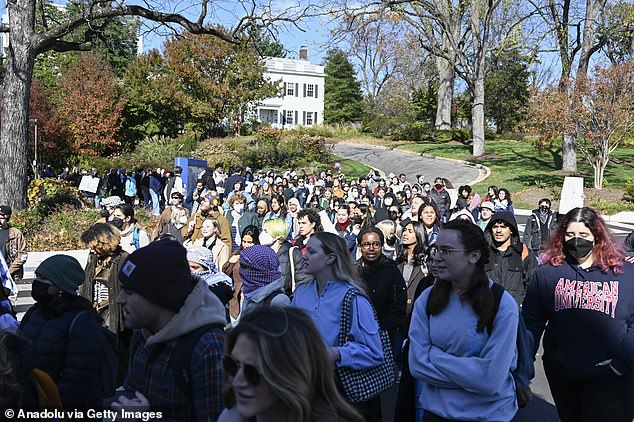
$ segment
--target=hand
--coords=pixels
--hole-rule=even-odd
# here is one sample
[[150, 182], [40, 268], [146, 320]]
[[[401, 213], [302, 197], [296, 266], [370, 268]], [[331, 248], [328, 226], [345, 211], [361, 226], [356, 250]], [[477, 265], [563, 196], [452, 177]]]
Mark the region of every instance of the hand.
[[329, 357], [332, 362], [336, 362], [341, 360], [341, 355], [338, 347], [329, 347], [328, 349], [328, 353]]
[[188, 232], [191, 233], [194, 231], [195, 225], [195, 219], [194, 219], [190, 221], [188, 227]]
[[123, 395], [119, 397], [117, 401], [112, 403], [111, 406], [112, 409], [118, 412], [116, 419], [112, 420], [123, 421], [131, 421], [134, 419], [124, 419], [122, 411], [138, 412], [142, 412], [150, 410], [150, 405], [148, 400], [143, 394], [138, 391], [135, 391], [135, 398], [128, 398]]

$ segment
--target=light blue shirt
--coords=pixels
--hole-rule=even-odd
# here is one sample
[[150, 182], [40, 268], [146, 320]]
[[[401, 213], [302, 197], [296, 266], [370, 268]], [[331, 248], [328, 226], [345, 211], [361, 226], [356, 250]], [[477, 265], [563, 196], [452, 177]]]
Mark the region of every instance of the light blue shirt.
[[424, 291], [414, 305], [409, 334], [410, 343], [409, 358], [410, 370], [417, 383], [418, 399], [422, 408], [444, 418], [462, 420], [510, 421], [517, 412], [515, 385], [511, 372], [516, 366], [517, 354], [516, 341], [519, 313], [518, 306], [508, 292], [504, 293], [494, 321], [491, 336], [486, 328], [478, 333], [477, 328], [478, 318], [469, 303], [461, 300], [455, 293], [451, 292], [448, 305], [440, 314], [427, 318], [426, 308], [431, 287]]
[[[339, 335], [342, 303], [345, 295], [352, 286], [348, 282], [336, 281], [328, 281], [320, 297], [318, 293], [316, 280], [311, 282], [299, 284], [294, 292], [292, 304], [308, 313], [312, 319], [321, 335], [327, 347], [337, 347], [339, 343]], [[339, 348], [341, 359], [336, 365], [356, 369], [374, 367], [383, 362], [384, 358], [378, 323], [377, 323], [372, 306], [366, 297], [357, 295], [352, 301], [352, 321], [349, 341]]]

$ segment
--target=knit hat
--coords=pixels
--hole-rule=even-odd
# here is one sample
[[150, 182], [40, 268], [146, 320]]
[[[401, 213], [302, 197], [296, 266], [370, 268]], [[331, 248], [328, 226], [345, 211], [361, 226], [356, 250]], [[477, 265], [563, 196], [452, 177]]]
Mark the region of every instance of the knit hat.
[[493, 203], [489, 201], [485, 201], [480, 204], [480, 208], [487, 208], [493, 211], [495, 210], [494, 205]]
[[194, 285], [187, 258], [187, 251], [179, 242], [165, 239], [153, 242], [148, 245], [133, 252], [125, 261], [119, 275], [119, 280], [124, 288], [135, 292], [159, 306], [175, 311], [179, 310], [192, 290]]
[[187, 260], [190, 262], [194, 262], [199, 264], [205, 267], [209, 272], [213, 274], [218, 273], [218, 269], [214, 262], [214, 258], [212, 252], [208, 248], [204, 247], [196, 247], [198, 248], [193, 248], [187, 251]]
[[6, 205], [0, 205], [0, 214], [1, 216], [10, 217], [12, 213], [12, 209], [10, 206]]
[[49, 281], [66, 293], [73, 295], [77, 295], [77, 289], [85, 280], [85, 273], [78, 261], [73, 256], [59, 254], [50, 257], [46, 259], [39, 265], [35, 271], [37, 275]]
[[268, 246], [258, 245], [254, 245], [243, 250], [240, 255], [240, 265], [239, 272], [242, 282], [242, 291], [246, 296], [260, 288], [280, 278], [281, 278], [280, 265], [279, 259], [275, 251]]
[[121, 205], [125, 203], [119, 196], [111, 196], [102, 200], [100, 203], [101, 206], [111, 207], [115, 207], [119, 205]]

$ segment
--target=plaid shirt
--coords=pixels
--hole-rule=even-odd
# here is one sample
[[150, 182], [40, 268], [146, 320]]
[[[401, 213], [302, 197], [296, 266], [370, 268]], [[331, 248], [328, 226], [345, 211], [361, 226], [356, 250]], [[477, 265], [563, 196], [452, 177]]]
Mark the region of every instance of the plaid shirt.
[[188, 399], [177, 383], [174, 370], [174, 365], [179, 338], [147, 347], [142, 330], [135, 330], [130, 346], [131, 354], [129, 369], [124, 385], [127, 389], [139, 391], [147, 397], [152, 411], [160, 411], [163, 415], [162, 421], [172, 420], [177, 421], [215, 421], [223, 408], [222, 399], [222, 390], [224, 381], [221, 361], [223, 356], [224, 334], [223, 329], [212, 328], [201, 336], [193, 350], [191, 360], [191, 369], [193, 400]]

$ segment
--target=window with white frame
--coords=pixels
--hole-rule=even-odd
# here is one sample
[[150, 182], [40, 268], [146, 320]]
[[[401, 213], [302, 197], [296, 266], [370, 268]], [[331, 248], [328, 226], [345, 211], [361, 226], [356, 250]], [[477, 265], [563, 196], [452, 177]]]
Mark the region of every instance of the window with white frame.
[[306, 125], [313, 125], [313, 113], [311, 112], [306, 112]]
[[294, 112], [291, 110], [287, 110], [286, 113], [286, 124], [294, 124]]
[[294, 96], [295, 94], [295, 84], [293, 83], [286, 83], [286, 95], [290, 96]]
[[314, 97], [314, 85], [312, 84], [307, 84], [306, 95], [308, 97]]

